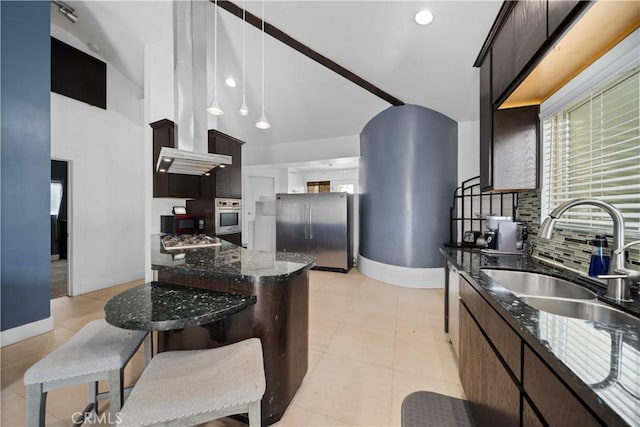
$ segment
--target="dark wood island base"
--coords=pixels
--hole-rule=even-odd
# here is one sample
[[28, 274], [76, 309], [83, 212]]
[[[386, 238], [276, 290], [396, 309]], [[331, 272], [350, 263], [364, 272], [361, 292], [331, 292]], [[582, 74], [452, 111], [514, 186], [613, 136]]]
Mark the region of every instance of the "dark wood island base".
[[[239, 294], [257, 296], [256, 304], [242, 311], [207, 325], [191, 327], [176, 331], [163, 331], [158, 333], [158, 352], [166, 351], [211, 348], [234, 343], [253, 337], [260, 338], [262, 343], [266, 381], [266, 389], [261, 406], [262, 426], [267, 426], [280, 420], [303, 380], [308, 368], [309, 282], [309, 270], [313, 265], [313, 257], [296, 265], [288, 259], [282, 259], [286, 254], [270, 254], [270, 259], [286, 264], [285, 273], [281, 267], [271, 271], [248, 271], [247, 259], [255, 260], [267, 254], [244, 250], [226, 242], [218, 251], [201, 249], [194, 253], [187, 253], [187, 263], [179, 265], [170, 262], [162, 263], [156, 256], [152, 263], [159, 281]], [[219, 261], [224, 252], [243, 251], [242, 269], [234, 274], [228, 268], [221, 268]], [[201, 260], [210, 257], [219, 259], [210, 275], [202, 270], [202, 264], [196, 261], [196, 257]]]

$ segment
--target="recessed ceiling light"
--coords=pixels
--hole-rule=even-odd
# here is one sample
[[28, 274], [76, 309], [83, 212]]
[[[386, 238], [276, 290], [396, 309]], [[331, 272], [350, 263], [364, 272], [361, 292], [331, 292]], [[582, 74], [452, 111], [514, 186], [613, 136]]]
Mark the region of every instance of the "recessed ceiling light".
[[93, 42], [89, 42], [87, 45], [91, 51], [95, 52], [96, 53], [101, 53], [101, 49], [97, 44]]
[[426, 25], [430, 24], [433, 20], [434, 18], [432, 12], [426, 9], [420, 10], [422, 11], [417, 12], [414, 18], [415, 22], [420, 25]]
[[236, 87], [236, 80], [231, 77], [230, 77], [226, 79], [225, 82], [229, 87]]

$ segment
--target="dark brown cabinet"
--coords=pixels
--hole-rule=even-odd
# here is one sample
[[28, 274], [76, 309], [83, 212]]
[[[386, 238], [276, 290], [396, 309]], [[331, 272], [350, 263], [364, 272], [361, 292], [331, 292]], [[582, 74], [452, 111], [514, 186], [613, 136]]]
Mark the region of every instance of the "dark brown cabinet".
[[521, 72], [542, 46], [545, 42], [547, 38], [547, 0], [528, 0], [526, 1], [519, 1], [515, 6], [512, 12], [512, 20], [514, 29], [513, 36], [513, 56], [514, 68], [511, 80], [515, 79], [517, 75]]
[[544, 418], [547, 424], [551, 426], [579, 426], [586, 427], [603, 425], [594, 418], [589, 411], [557, 377], [527, 345], [524, 349], [523, 385], [525, 391]]
[[460, 309], [460, 359], [464, 361], [465, 370], [461, 371], [461, 381], [467, 397], [471, 403], [474, 419], [478, 426], [518, 426], [520, 422], [520, 395], [518, 387], [511, 378], [465, 307], [462, 303]]
[[491, 50], [482, 63], [480, 70], [480, 115], [479, 119], [480, 135], [480, 185], [483, 190], [493, 188], [493, 172], [492, 168], [493, 162], [493, 107], [491, 91]]
[[153, 197], [158, 198], [166, 197], [189, 198], [195, 198], [200, 196], [200, 177], [192, 175], [170, 174], [156, 171], [156, 164], [162, 147], [166, 147], [175, 148], [174, 133], [174, 122], [164, 119], [150, 124], [153, 130]]
[[492, 85], [492, 100], [495, 104], [514, 78], [514, 34], [513, 15], [509, 15], [493, 42], [491, 59], [492, 69], [492, 75], [491, 79]]
[[538, 427], [543, 425], [556, 426], [598, 426], [602, 424], [576, 395], [523, 339], [473, 285], [460, 275], [459, 284], [460, 301], [459, 318], [459, 374], [463, 388], [473, 410], [476, 426], [511, 426]]
[[493, 115], [493, 134], [492, 157], [493, 164], [492, 168], [493, 174], [492, 181], [494, 190], [529, 189], [538, 189], [538, 165], [539, 139], [539, 106], [530, 106], [495, 111]]
[[242, 155], [241, 150], [243, 142], [232, 137], [215, 130], [209, 130], [208, 136], [209, 152], [220, 154], [228, 155], [232, 157], [232, 164], [222, 168], [215, 169], [215, 197], [240, 199], [242, 196], [241, 173], [241, 167]]

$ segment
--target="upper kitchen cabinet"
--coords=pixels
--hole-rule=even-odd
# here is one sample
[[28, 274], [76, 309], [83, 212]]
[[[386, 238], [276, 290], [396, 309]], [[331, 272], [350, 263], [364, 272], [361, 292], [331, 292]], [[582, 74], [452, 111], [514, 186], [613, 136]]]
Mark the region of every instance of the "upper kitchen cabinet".
[[492, 102], [495, 102], [507, 88], [514, 78], [514, 36], [513, 17], [510, 15], [503, 24], [492, 45], [491, 66], [491, 84]]
[[489, 189], [493, 188], [493, 172], [492, 168], [493, 164], [493, 109], [491, 85], [491, 80], [492, 76], [491, 69], [491, 51], [489, 51], [480, 68], [480, 116], [479, 120], [480, 134], [480, 184], [482, 189]]
[[548, 36], [552, 37], [556, 30], [561, 27], [565, 20], [570, 19], [573, 12], [578, 9], [575, 7], [578, 6], [580, 2], [579, 0], [550, 0], [547, 4], [547, 15], [548, 19], [547, 24], [547, 30]]
[[153, 197], [158, 198], [168, 197], [187, 198], [193, 198], [198, 197], [200, 192], [199, 177], [193, 175], [171, 174], [156, 171], [156, 166], [161, 148], [166, 147], [175, 148], [174, 129], [174, 122], [164, 119], [150, 124], [153, 130]]
[[526, 1], [519, 1], [515, 6], [511, 14], [514, 31], [513, 32], [513, 45], [514, 51], [513, 56], [514, 68], [513, 77], [517, 76], [524, 68], [542, 46], [547, 38], [547, 0], [528, 0]]
[[220, 154], [228, 155], [232, 157], [232, 164], [222, 168], [220, 167], [215, 169], [215, 197], [222, 198], [235, 198], [240, 199], [242, 196], [241, 171], [241, 150], [243, 142], [237, 139], [216, 130], [209, 130], [208, 136], [209, 152]]

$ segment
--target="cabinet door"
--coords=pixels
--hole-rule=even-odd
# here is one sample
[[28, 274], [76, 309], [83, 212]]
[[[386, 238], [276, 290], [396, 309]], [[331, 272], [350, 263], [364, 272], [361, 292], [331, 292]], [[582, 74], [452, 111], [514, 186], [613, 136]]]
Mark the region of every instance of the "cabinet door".
[[229, 141], [229, 154], [232, 158], [232, 165], [227, 167], [229, 169], [228, 174], [228, 185], [229, 191], [228, 193], [230, 198], [242, 198], [242, 186], [241, 184], [242, 180], [241, 167], [242, 157], [241, 152], [242, 146], [239, 142], [233, 141]]
[[477, 426], [520, 426], [520, 391], [509, 375], [467, 310], [462, 302], [460, 308], [460, 367], [462, 384], [468, 400], [472, 403], [472, 408], [475, 421]]
[[539, 106], [532, 106], [494, 111], [493, 120], [493, 190], [531, 189], [538, 188], [538, 161], [539, 139], [539, 120], [538, 116]]
[[482, 190], [490, 190], [493, 185], [493, 171], [492, 167], [493, 159], [493, 107], [491, 91], [491, 57], [492, 53], [491, 49], [485, 58], [480, 69], [480, 157], [480, 185]]
[[602, 425], [559, 379], [529, 347], [525, 346], [524, 354], [523, 383], [525, 392], [542, 415], [549, 426], [580, 426], [585, 427]]
[[547, 32], [547, 0], [528, 0], [517, 2], [512, 12], [514, 31], [514, 44], [513, 48], [514, 54], [514, 78], [524, 69], [526, 64], [531, 60], [546, 40]]
[[543, 423], [538, 417], [526, 399], [523, 399], [523, 406], [522, 413], [523, 411], [522, 420], [522, 427], [544, 427]]
[[581, 3], [579, 0], [548, 0], [548, 37], [553, 37], [554, 33], [569, 16], [577, 5]]
[[497, 35], [492, 46], [492, 101], [495, 103], [513, 80], [515, 76], [514, 71], [514, 36], [513, 13], [507, 19]]

